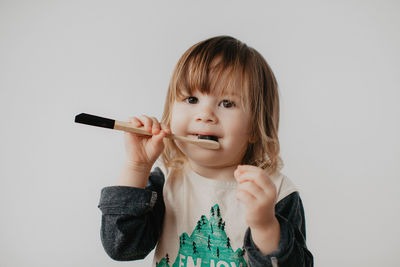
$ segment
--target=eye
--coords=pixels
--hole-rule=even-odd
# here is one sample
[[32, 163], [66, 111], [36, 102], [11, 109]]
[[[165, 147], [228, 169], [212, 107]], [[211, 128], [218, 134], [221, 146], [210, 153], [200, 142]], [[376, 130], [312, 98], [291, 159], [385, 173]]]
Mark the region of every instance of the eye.
[[226, 108], [231, 108], [236, 106], [236, 105], [233, 101], [227, 100], [222, 100], [219, 105], [220, 106], [222, 106]]
[[189, 104], [194, 104], [198, 103], [198, 98], [196, 97], [190, 96], [186, 98], [185, 97], [184, 101]]

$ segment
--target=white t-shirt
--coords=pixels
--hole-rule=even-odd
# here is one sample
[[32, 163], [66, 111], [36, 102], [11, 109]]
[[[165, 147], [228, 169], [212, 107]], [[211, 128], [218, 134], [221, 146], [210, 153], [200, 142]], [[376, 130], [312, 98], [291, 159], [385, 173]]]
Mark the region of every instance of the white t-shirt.
[[[221, 181], [203, 177], [199, 175], [187, 167], [180, 171], [172, 171], [167, 176], [165, 170], [161, 167], [166, 179], [163, 191], [165, 206], [165, 214], [162, 234], [157, 245], [153, 262], [153, 266], [177, 266], [211, 266], [215, 267], [230, 266], [247, 266], [247, 260], [242, 250], [244, 236], [248, 227], [245, 221], [245, 206], [236, 197], [237, 182], [232, 176], [232, 181]], [[279, 173], [270, 177], [277, 189], [277, 202], [297, 190], [292, 182], [284, 175]]]

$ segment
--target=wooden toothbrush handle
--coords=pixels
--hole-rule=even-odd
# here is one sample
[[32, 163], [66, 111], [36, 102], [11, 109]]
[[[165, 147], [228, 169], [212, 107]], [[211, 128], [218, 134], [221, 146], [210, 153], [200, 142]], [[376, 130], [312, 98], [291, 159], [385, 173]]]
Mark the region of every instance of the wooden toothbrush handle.
[[151, 136], [152, 134], [144, 130], [144, 129], [132, 126], [130, 123], [126, 122], [119, 121], [115, 120], [114, 129], [119, 130], [136, 133], [136, 134], [149, 135]]
[[[214, 141], [209, 140], [195, 139], [191, 139], [186, 137], [174, 135], [175, 134], [170, 134], [164, 137], [168, 138], [173, 139], [198, 145], [205, 148], [212, 149], [218, 149], [219, 147], [219, 143]], [[138, 128], [133, 126], [129, 123], [115, 120], [114, 129], [119, 130], [136, 133], [137, 134], [139, 134], [151, 136], [152, 134], [148, 132], [141, 128]]]

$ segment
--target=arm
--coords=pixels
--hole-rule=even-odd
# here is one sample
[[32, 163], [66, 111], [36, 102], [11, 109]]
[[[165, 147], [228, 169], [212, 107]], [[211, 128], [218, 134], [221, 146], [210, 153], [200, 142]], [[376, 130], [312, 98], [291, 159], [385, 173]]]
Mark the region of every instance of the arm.
[[102, 243], [105, 250], [112, 259], [124, 261], [129, 260], [143, 259], [155, 246], [161, 233], [165, 209], [162, 192], [164, 181], [164, 176], [160, 169], [156, 168], [151, 174], [145, 189], [125, 186], [113, 186], [103, 188], [101, 195], [99, 207], [102, 212], [101, 237]]
[[253, 241], [250, 228], [246, 232], [244, 243], [248, 256], [250, 266], [258, 266], [301, 267], [313, 267], [313, 257], [306, 247], [306, 236], [304, 212], [303, 206], [298, 192], [294, 192], [277, 203], [275, 207], [275, 214], [280, 226], [280, 238], [278, 246], [278, 249], [267, 255], [262, 254], [257, 248]]

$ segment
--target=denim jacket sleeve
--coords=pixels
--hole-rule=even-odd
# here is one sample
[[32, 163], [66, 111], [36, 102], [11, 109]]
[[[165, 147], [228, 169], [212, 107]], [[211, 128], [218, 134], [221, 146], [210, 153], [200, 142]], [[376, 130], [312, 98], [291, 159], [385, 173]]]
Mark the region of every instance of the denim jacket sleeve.
[[123, 186], [113, 186], [102, 188], [99, 207], [102, 212], [101, 234], [101, 238], [103, 246], [108, 255], [113, 259], [122, 261], [142, 259], [148, 255], [150, 251], [154, 249], [161, 233], [165, 210], [162, 192], [164, 181], [164, 176], [160, 169], [156, 168], [151, 174], [145, 189]]
[[277, 250], [268, 255], [262, 254], [257, 248], [252, 239], [249, 227], [245, 234], [244, 246], [247, 252], [249, 262], [249, 266], [294, 267], [313, 267], [313, 256], [307, 248], [306, 245], [306, 239], [305, 224], [304, 211], [301, 199], [298, 192], [294, 192], [277, 203], [275, 207], [275, 213], [280, 225], [280, 240]]

